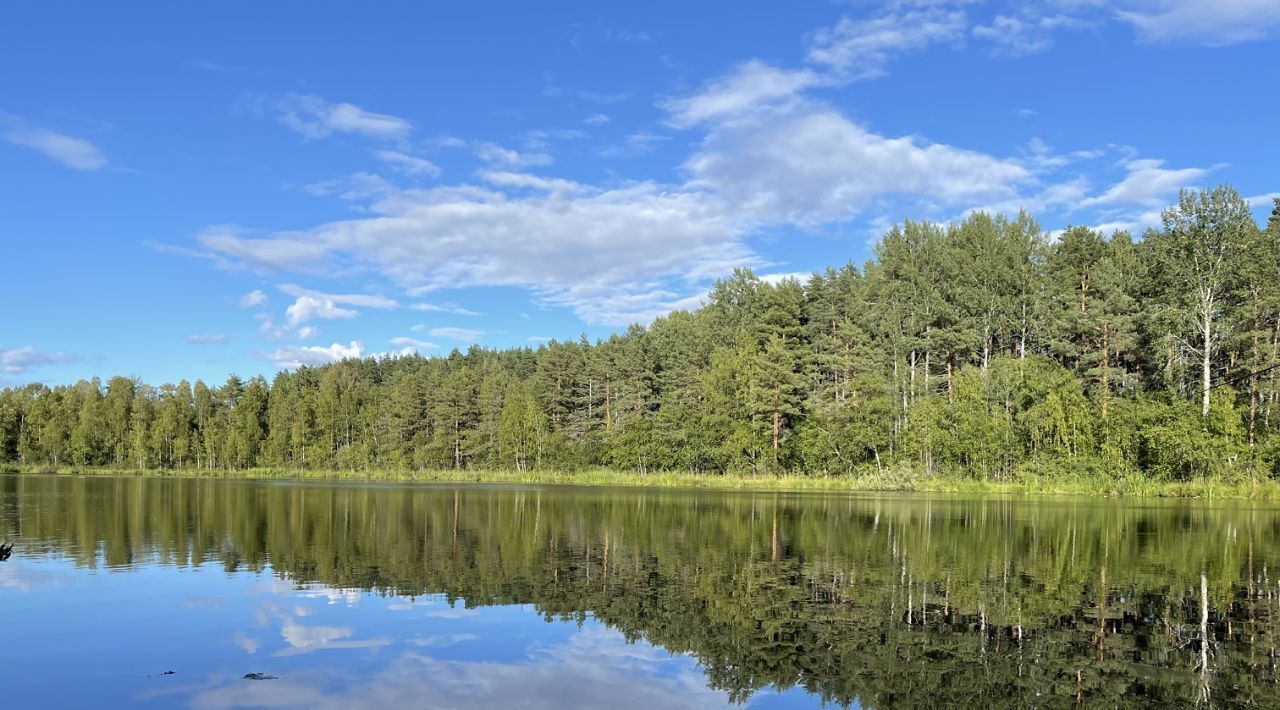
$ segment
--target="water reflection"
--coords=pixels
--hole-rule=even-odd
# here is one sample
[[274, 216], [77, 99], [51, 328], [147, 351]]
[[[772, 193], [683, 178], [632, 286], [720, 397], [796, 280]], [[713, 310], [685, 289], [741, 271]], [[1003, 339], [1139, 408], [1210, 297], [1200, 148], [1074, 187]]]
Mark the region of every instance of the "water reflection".
[[[876, 708], [982, 703], [991, 706], [1280, 704], [1274, 665], [1280, 528], [1278, 511], [1246, 504], [993, 501], [600, 490], [272, 484], [229, 481], [52, 478], [0, 476], [0, 538], [18, 541], [13, 560], [0, 565], [0, 603], [21, 613], [0, 662], [29, 670], [26, 692], [74, 706], [85, 698], [59, 686], [53, 669], [70, 661], [103, 672], [107, 697], [202, 707], [416, 705], [447, 707], [535, 706], [584, 707], [860, 704]], [[90, 657], [77, 643], [55, 644], [52, 637], [128, 638], [110, 654]], [[279, 675], [278, 681], [244, 681], [249, 671]], [[155, 678], [163, 665], [182, 665], [172, 677]]]

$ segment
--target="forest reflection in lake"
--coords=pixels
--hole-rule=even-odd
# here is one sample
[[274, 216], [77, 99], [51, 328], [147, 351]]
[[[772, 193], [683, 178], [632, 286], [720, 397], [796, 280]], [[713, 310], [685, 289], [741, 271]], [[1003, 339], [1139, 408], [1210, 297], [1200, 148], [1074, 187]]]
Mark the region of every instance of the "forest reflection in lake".
[[[1280, 510], [1249, 502], [979, 499], [549, 487], [371, 485], [221, 480], [0, 475], [0, 542], [15, 542], [12, 559], [0, 564], [0, 667], [6, 668], [6, 706], [385, 707], [714, 707], [742, 702], [754, 707], [842, 705], [884, 708], [971, 705], [994, 707], [1251, 705], [1279, 707], [1275, 651], [1280, 585]], [[276, 678], [246, 680], [251, 671]]]

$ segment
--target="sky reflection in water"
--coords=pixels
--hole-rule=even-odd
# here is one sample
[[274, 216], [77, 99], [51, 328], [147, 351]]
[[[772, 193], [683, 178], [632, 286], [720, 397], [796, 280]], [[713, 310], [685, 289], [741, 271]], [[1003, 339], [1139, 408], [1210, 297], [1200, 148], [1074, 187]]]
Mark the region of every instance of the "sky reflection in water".
[[[0, 541], [14, 541], [14, 558], [0, 564], [0, 664], [4, 707], [555, 707], [811, 707], [827, 703], [881, 708], [960, 707], [1280, 705], [1275, 643], [1280, 636], [1280, 512], [1269, 503], [869, 496], [512, 486], [409, 486], [288, 482], [0, 475]], [[271, 680], [245, 680], [247, 672], [277, 676]]]
[[[156, 562], [86, 569], [57, 554], [0, 563], [0, 605], [5, 617], [0, 666], [6, 669], [5, 707], [55, 708], [137, 706], [206, 708], [291, 707], [328, 708], [595, 708], [724, 707], [730, 704], [726, 692], [711, 690], [694, 658], [672, 654], [643, 640], [633, 643], [596, 620], [547, 622], [530, 604], [469, 608], [436, 595], [414, 598], [338, 589], [315, 583], [295, 585], [268, 571], [227, 573], [217, 563], [185, 568]], [[767, 707], [817, 704], [800, 689], [784, 693], [763, 690], [748, 706]], [[271, 680], [246, 680], [243, 676], [254, 671], [278, 677]]]

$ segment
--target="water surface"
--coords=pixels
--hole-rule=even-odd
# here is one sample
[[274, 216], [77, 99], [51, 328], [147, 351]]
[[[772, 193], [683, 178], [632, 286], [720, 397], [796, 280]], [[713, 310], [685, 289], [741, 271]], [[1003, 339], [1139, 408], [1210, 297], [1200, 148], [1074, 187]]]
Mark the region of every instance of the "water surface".
[[4, 707], [610, 707], [856, 707], [1279, 706], [1275, 649], [1280, 593], [1280, 511], [1262, 504], [1088, 500], [1014, 500], [550, 487], [429, 486], [2, 475], [0, 479], [0, 540], [15, 543], [11, 559], [0, 563], [0, 659]]

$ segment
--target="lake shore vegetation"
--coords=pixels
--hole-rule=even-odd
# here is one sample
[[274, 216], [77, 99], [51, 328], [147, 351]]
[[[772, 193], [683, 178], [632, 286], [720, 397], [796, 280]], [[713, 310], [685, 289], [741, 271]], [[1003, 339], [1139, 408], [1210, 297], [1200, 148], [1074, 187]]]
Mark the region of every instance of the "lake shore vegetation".
[[382, 356], [283, 371], [274, 376], [151, 385], [123, 376], [56, 386], [32, 384], [0, 390], [0, 465], [16, 470], [122, 471], [435, 480], [561, 481], [865, 490], [988, 490], [1189, 495], [1229, 492], [1247, 497], [1271, 497], [1280, 468], [1280, 199], [1265, 226], [1256, 222], [1247, 201], [1226, 185], [1183, 195], [1145, 235], [1073, 227], [1049, 235], [1026, 213], [1013, 218], [977, 213], [949, 225], [906, 221], [881, 237], [871, 260], [796, 278], [762, 278], [744, 269], [717, 283], [696, 311], [678, 311], [594, 343], [585, 337], [502, 351], [475, 346], [443, 356]]

